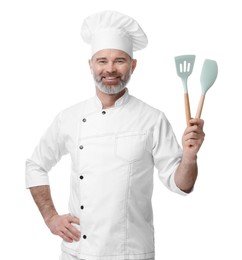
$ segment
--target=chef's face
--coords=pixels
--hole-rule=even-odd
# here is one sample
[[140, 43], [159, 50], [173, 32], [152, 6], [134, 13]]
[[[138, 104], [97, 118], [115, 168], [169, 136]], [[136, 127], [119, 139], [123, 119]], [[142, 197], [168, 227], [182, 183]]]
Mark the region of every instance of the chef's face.
[[132, 74], [136, 66], [136, 60], [130, 58], [128, 54], [120, 50], [110, 49], [106, 49], [96, 52], [89, 62], [90, 68], [97, 88], [104, 93], [109, 94], [116, 94], [122, 91], [126, 86], [129, 81]]

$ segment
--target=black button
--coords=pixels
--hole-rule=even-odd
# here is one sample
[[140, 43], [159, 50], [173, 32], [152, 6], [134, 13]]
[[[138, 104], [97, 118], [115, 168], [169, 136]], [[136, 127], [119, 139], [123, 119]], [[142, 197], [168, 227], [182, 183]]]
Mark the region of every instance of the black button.
[[82, 118], [84, 119], [81, 121], [86, 122], [87, 121], [86, 118]]
[[102, 114], [105, 115], [106, 113], [106, 111], [102, 111]]
[[83, 210], [84, 208], [83, 204], [82, 206], [79, 207]]
[[83, 149], [84, 148], [81, 144], [79, 147], [79, 149]]
[[85, 235], [83, 235], [83, 239], [86, 239], [88, 237]]
[[81, 179], [85, 178], [81, 175], [80, 178]]

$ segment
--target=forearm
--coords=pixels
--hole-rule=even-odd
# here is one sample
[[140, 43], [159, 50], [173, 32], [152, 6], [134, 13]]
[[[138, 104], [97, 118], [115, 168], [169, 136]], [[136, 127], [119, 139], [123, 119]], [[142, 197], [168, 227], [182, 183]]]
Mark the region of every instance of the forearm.
[[50, 188], [48, 185], [44, 185], [44, 186], [31, 187], [30, 190], [33, 198], [35, 202], [38, 207], [40, 212], [42, 215], [45, 222], [46, 222], [53, 216], [58, 214], [53, 203], [51, 195]]
[[175, 176], [175, 182], [178, 188], [187, 193], [189, 193], [192, 189], [196, 181], [198, 172], [197, 161], [196, 155], [194, 158], [186, 158], [185, 155], [182, 159], [182, 160], [176, 171]]
[[75, 227], [71, 224], [74, 223], [80, 225], [80, 223], [79, 219], [75, 217], [68, 214], [64, 215], [58, 215], [53, 203], [49, 186], [45, 185], [46, 186], [39, 186], [30, 188], [30, 190], [35, 202], [39, 209], [44, 219], [47, 226], [48, 226], [52, 233], [59, 236], [67, 242], [79, 241], [80, 237], [80, 231]]

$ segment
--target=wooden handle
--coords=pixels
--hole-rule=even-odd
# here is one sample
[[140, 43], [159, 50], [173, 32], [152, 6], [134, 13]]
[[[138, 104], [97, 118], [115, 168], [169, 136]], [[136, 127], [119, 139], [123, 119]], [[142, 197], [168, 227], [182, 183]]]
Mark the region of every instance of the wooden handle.
[[185, 108], [186, 118], [187, 126], [191, 126], [190, 122], [189, 122], [191, 118], [190, 106], [188, 93], [184, 93]]
[[205, 97], [205, 95], [201, 95], [197, 110], [196, 117], [196, 118], [200, 118], [201, 116], [202, 111]]

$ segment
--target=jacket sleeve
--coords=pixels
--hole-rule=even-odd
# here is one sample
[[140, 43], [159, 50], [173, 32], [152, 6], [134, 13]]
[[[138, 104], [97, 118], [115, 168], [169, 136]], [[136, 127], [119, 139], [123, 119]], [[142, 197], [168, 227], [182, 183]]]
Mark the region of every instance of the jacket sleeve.
[[181, 161], [182, 155], [182, 150], [178, 143], [174, 133], [170, 124], [165, 115], [161, 113], [158, 119], [154, 128], [153, 137], [153, 155], [155, 166], [157, 169], [159, 178], [166, 187], [170, 190], [177, 193], [182, 195], [186, 195], [186, 193], [182, 191], [176, 186], [174, 178], [176, 170], [179, 165]]
[[61, 137], [61, 117], [62, 113], [59, 113], [54, 120], [47, 130], [41, 138], [38, 144], [34, 150], [32, 156], [26, 160], [26, 172], [25, 176], [26, 180], [26, 189], [34, 186], [49, 185], [48, 173], [55, 164], [60, 160], [63, 155], [67, 153], [64, 142]]

